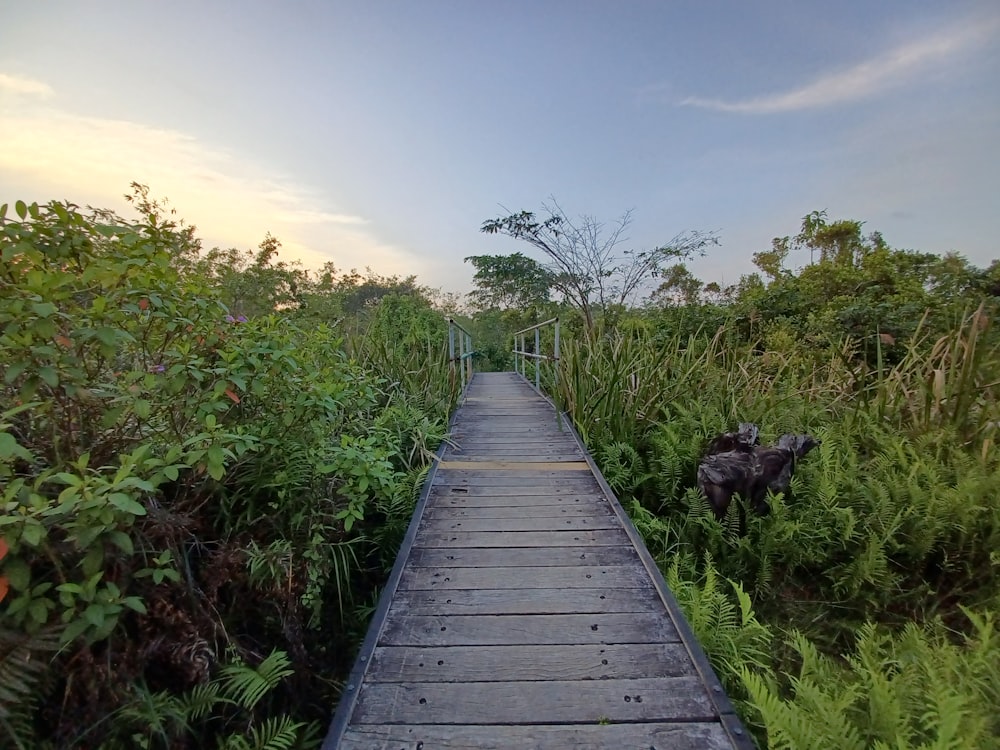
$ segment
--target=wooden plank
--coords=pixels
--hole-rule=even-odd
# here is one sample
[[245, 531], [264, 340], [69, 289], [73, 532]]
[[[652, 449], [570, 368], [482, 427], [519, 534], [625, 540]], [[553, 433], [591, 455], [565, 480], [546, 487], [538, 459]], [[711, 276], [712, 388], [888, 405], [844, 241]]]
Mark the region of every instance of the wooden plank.
[[589, 467], [578, 454], [568, 453], [541, 453], [523, 449], [502, 453], [491, 451], [454, 452], [447, 455], [449, 468], [455, 468], [455, 463], [478, 464], [493, 463], [502, 467], [507, 463], [528, 464], [536, 464], [542, 466], [575, 463], [579, 462], [583, 463], [583, 470], [589, 471]]
[[454, 472], [460, 475], [468, 474], [479, 476], [497, 476], [520, 475], [529, 476], [533, 473], [537, 473], [542, 476], [558, 476], [557, 472], [573, 471], [578, 472], [583, 471], [592, 476], [589, 465], [583, 460], [555, 461], [466, 460], [464, 461], [440, 461], [438, 465], [438, 472]]
[[514, 589], [444, 590], [440, 591], [398, 590], [393, 600], [393, 607], [401, 613], [413, 615], [494, 614], [586, 614], [663, 611], [663, 604], [652, 585], [645, 588], [606, 589], [586, 588], [573, 588], [561, 590], [537, 589], [529, 591]]
[[461, 716], [464, 723], [597, 723], [601, 721], [708, 721], [716, 717], [709, 699], [697, 677], [683, 676], [651, 679], [532, 682], [416, 683], [373, 683], [362, 686], [354, 716], [356, 723], [384, 722], [387, 716], [395, 723], [439, 723], [454, 722], [456, 716]]
[[437, 473], [433, 482], [434, 486], [468, 486], [517, 489], [530, 488], [549, 490], [555, 489], [570, 490], [588, 490], [592, 492], [599, 492], [598, 484], [589, 472], [573, 471], [562, 472], [542, 471], [496, 471], [484, 470], [478, 471], [442, 470]]
[[510, 567], [461, 567], [452, 565], [447, 567], [408, 569], [404, 571], [400, 584], [400, 589], [421, 590], [464, 589], [517, 589], [525, 592], [525, 596], [538, 596], [534, 589], [607, 588], [642, 588], [649, 585], [648, 577], [639, 565], [597, 566], [527, 566], [514, 568]]
[[618, 546], [576, 547], [571, 546], [547, 548], [540, 547], [511, 550], [499, 548], [413, 548], [408, 564], [414, 567], [432, 567], [452, 565], [470, 567], [482, 567], [505, 566], [511, 567], [579, 564], [587, 566], [626, 564], [638, 562], [639, 556], [630, 544]]
[[566, 531], [515, 532], [451, 532], [445, 533], [427, 532], [420, 529], [416, 536], [415, 547], [493, 547], [498, 548], [533, 547], [578, 546], [582, 544], [603, 545], [621, 545], [629, 542], [624, 530]]
[[443, 616], [396, 616], [388, 618], [380, 645], [417, 646], [555, 644], [654, 643], [679, 642], [679, 637], [671, 622], [660, 613], [608, 614]]
[[561, 486], [539, 487], [506, 487], [474, 486], [458, 484], [450, 484], [434, 481], [430, 493], [431, 500], [436, 501], [441, 498], [454, 499], [483, 500], [492, 499], [504, 504], [530, 504], [539, 503], [538, 498], [545, 497], [552, 498], [559, 502], [569, 502], [578, 501], [582, 498], [610, 507], [606, 498], [592, 487], [571, 487]]
[[598, 750], [639, 748], [658, 750], [731, 750], [732, 746], [719, 722], [687, 723], [631, 723], [615, 724], [598, 722], [585, 725], [458, 725], [450, 724], [428, 725], [380, 725], [360, 724], [348, 729], [340, 746], [343, 750], [508, 750], [515, 748], [530, 748], [534, 750]]
[[588, 515], [569, 517], [539, 516], [526, 516], [522, 513], [522, 518], [493, 519], [489, 518], [453, 518], [435, 519], [425, 518], [421, 527], [428, 533], [458, 531], [474, 532], [485, 531], [510, 532], [515, 531], [549, 531], [611, 529], [621, 528], [621, 521], [610, 515]]
[[[423, 518], [428, 520], [439, 519], [461, 519], [465, 518], [486, 519], [522, 519], [528, 514], [524, 507], [507, 505], [470, 507], [465, 506], [437, 505], [425, 510]], [[591, 517], [604, 517], [615, 518], [610, 508], [594, 503], [568, 505], [563, 503], [552, 505], [534, 505], [530, 511], [530, 518], [542, 518], [546, 517], [563, 518], [585, 515]]]
[[369, 674], [371, 682], [479, 682], [593, 680], [677, 677], [695, 675], [695, 670], [682, 643], [659, 644], [536, 646], [436, 647], [379, 647], [374, 652]]
[[554, 497], [538, 494], [539, 495], [476, 497], [453, 496], [436, 500], [433, 507], [472, 510], [491, 508], [522, 508], [523, 515], [541, 507], [558, 508], [584, 508], [596, 515], [603, 512], [607, 505], [600, 498], [586, 495], [571, 497]]
[[470, 496], [454, 496], [436, 500], [433, 507], [475, 510], [489, 508], [522, 508], [522, 515], [542, 507], [557, 508], [584, 508], [595, 514], [601, 513], [608, 504], [601, 498], [592, 496], [554, 497], [539, 494], [535, 495], [484, 497]]

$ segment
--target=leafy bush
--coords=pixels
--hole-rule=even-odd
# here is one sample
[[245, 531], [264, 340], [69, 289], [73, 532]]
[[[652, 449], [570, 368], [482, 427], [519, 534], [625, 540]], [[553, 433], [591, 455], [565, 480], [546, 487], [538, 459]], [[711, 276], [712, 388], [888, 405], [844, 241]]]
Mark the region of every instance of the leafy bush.
[[[10, 586], [0, 620], [0, 682], [8, 686], [0, 712], [0, 737], [13, 745], [286, 747], [315, 745], [338, 689], [324, 675], [344, 674], [358, 630], [355, 600], [365, 601], [379, 582], [389, 550], [373, 550], [371, 536], [412, 510], [413, 483], [442, 435], [452, 395], [438, 346], [410, 355], [401, 378], [387, 342], [398, 336], [387, 317], [369, 336], [370, 345], [350, 356], [338, 331], [315, 319], [302, 327], [274, 311], [249, 318], [226, 309], [219, 289], [211, 287], [192, 232], [170, 221], [142, 191], [136, 198], [144, 219], [136, 225], [107, 212], [82, 213], [71, 204], [17, 205], [14, 220], [0, 207], [0, 476], [4, 508], [0, 531], [8, 548], [0, 573]], [[268, 278], [266, 256], [247, 271], [258, 286]], [[217, 276], [237, 286], [244, 282], [230, 274]]]

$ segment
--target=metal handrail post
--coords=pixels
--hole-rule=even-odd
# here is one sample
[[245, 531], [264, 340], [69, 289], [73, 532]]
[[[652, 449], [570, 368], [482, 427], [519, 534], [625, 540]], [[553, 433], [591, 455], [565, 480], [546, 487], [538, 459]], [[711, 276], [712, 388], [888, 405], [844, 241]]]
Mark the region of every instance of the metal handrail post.
[[472, 339], [471, 334], [466, 333], [467, 343], [467, 377], [466, 384], [471, 383], [473, 372], [473, 358]]
[[560, 362], [560, 322], [558, 316], [555, 320], [554, 329], [554, 381], [558, 383], [559, 368]]
[[[535, 360], [534, 364], [535, 378], [535, 386], [536, 390], [540, 390], [540, 369], [538, 360]], [[534, 332], [534, 354], [540, 354], [540, 332], [537, 327]]]
[[[456, 374], [460, 375], [463, 388], [471, 382], [473, 375], [473, 369], [472, 356], [473, 352], [472, 343], [472, 335], [452, 318], [448, 316], [449, 333], [448, 337], [449, 343], [449, 360], [453, 381]], [[457, 328], [458, 334], [458, 355], [456, 358], [456, 350], [455, 341]], [[455, 371], [460, 367], [459, 373]]]

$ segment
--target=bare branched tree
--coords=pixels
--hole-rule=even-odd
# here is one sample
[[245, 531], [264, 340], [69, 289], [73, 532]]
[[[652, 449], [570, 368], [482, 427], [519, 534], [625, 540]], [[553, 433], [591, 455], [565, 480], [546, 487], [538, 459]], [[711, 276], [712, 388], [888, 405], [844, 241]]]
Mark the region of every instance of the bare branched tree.
[[545, 254], [551, 261], [545, 266], [551, 275], [551, 285], [571, 304], [582, 313], [588, 333], [593, 332], [596, 318], [618, 307], [630, 305], [669, 264], [698, 255], [704, 255], [705, 248], [718, 242], [715, 234], [703, 232], [689, 232], [678, 234], [667, 243], [649, 250], [621, 249], [628, 240], [625, 233], [631, 223], [632, 211], [626, 211], [609, 227], [592, 216], [582, 216], [575, 222], [569, 219], [553, 197], [541, 205], [546, 217], [539, 220], [533, 212], [525, 211], [485, 221], [480, 230], [485, 233], [505, 235], [525, 241]]

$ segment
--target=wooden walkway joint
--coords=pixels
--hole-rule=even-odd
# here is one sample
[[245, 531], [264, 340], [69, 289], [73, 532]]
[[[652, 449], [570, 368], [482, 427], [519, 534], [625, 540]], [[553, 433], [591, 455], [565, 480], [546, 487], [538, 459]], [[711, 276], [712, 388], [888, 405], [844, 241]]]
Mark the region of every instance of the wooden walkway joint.
[[453, 445], [444, 445], [429, 476], [395, 566], [324, 744], [324, 750], [432, 750], [436, 748], [655, 748], [753, 748], [750, 741], [640, 537], [573, 431], [559, 420], [551, 404], [515, 373], [476, 374], [453, 421]]

